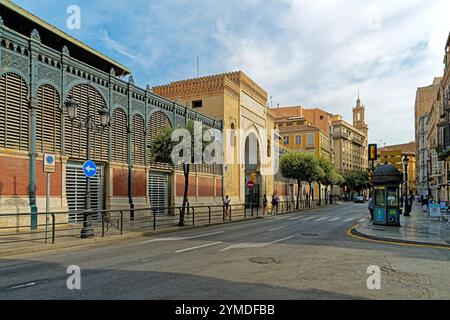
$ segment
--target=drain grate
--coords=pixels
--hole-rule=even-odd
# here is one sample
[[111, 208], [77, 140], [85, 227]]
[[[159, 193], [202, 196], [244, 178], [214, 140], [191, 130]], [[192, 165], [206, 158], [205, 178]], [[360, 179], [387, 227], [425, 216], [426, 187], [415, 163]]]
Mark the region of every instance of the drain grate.
[[249, 261], [253, 263], [260, 264], [268, 264], [279, 263], [281, 262], [273, 258], [269, 257], [256, 257], [254, 258], [250, 258]]

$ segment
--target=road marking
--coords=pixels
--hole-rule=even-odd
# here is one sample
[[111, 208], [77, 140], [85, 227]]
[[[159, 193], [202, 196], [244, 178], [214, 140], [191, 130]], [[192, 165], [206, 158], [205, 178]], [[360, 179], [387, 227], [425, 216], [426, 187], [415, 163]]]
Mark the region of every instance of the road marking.
[[143, 243], [155, 242], [160, 241], [174, 241], [187, 240], [199, 238], [209, 236], [223, 233], [225, 231], [219, 231], [211, 233], [198, 235], [194, 236], [180, 237], [175, 237], [157, 238], [145, 241]]
[[283, 229], [287, 227], [288, 226], [284, 226], [280, 227], [268, 230], [268, 232], [270, 232]]
[[308, 217], [304, 219], [303, 220], [303, 221], [307, 221], [317, 218], [313, 216], [312, 217]]
[[183, 249], [175, 251], [175, 253], [180, 253], [193, 250], [202, 248], [211, 246], [223, 243], [219, 241], [220, 242], [216, 242], [207, 244], [194, 247]]
[[29, 287], [37, 284], [34, 282], [31, 283], [25, 284], [24, 285], [20, 285], [9, 288], [9, 289], [13, 290], [11, 289], [17, 289], [27, 287]]
[[354, 220], [356, 218], [348, 218], [343, 221], [345, 222], [349, 222]]
[[335, 218], [330, 219], [327, 221], [332, 222], [337, 221], [341, 219], [339, 217], [335, 217]]
[[281, 242], [294, 238], [294, 236], [290, 236], [285, 238], [274, 241], [267, 243], [243, 243], [232, 245], [229, 246], [219, 251], [222, 252], [232, 249], [247, 248], [261, 248], [265, 247]]
[[368, 220], [366, 219], [362, 219], [358, 220], [358, 222], [362, 222]]
[[316, 219], [315, 221], [317, 222], [326, 220], [330, 218], [331, 217], [324, 217], [322, 218]]
[[290, 218], [287, 220], [297, 220], [302, 218], [304, 217], [301, 216], [297, 217]]
[[287, 216], [283, 217], [279, 217], [274, 219], [275, 220], [282, 220], [288, 218]]

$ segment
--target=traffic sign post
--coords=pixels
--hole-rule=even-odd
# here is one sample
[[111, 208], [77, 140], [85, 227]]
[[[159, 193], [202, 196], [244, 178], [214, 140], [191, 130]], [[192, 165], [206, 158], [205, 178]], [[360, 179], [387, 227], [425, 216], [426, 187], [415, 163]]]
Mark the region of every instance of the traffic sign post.
[[45, 241], [47, 244], [48, 238], [48, 231], [49, 219], [50, 203], [51, 177], [51, 173], [54, 173], [56, 170], [56, 156], [53, 154], [44, 154], [43, 163], [43, 171], [45, 172], [47, 176], [46, 195], [46, 214], [45, 235]]

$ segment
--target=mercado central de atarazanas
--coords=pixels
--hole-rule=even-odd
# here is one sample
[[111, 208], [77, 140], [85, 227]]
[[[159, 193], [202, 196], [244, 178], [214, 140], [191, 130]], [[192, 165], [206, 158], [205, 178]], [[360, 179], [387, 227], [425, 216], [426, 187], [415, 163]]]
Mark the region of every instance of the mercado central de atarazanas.
[[[178, 127], [189, 121], [201, 121], [204, 127], [220, 129], [248, 129], [255, 134], [267, 128], [267, 132], [274, 128], [273, 114], [267, 105], [268, 94], [241, 72], [226, 74], [214, 78], [214, 89], [222, 111], [215, 113], [208, 111], [206, 99], [203, 108], [195, 108], [198, 101], [184, 101], [182, 105], [154, 93], [148, 85], [144, 90], [134, 84], [130, 70], [9, 1], [0, 1], [0, 195], [0, 213], [45, 212], [46, 175], [43, 171], [43, 155], [56, 154], [56, 171], [51, 174], [51, 186], [50, 211], [69, 212], [63, 219], [75, 221], [83, 218], [73, 211], [84, 209], [86, 180], [81, 167], [87, 156], [87, 131], [69, 118], [65, 109], [66, 101], [71, 98], [79, 105], [77, 122], [86, 117], [88, 108], [96, 123], [100, 124], [100, 110], [107, 110], [111, 124], [103, 130], [90, 132], [90, 157], [98, 166], [97, 174], [91, 179], [91, 200], [93, 209], [167, 207], [181, 204], [184, 187], [184, 179], [181, 167], [152, 162], [148, 147], [159, 132], [166, 126]], [[224, 195], [230, 195], [234, 204], [243, 203], [250, 198], [254, 202], [259, 202], [263, 194], [271, 195], [275, 189], [283, 196], [285, 179], [278, 184], [273, 174], [269, 174], [259, 166], [235, 165], [192, 165], [189, 189], [190, 205], [205, 204], [220, 204]], [[276, 153], [271, 151], [278, 137], [268, 134], [266, 141], [256, 138], [258, 156], [264, 158], [262, 162], [273, 161]], [[251, 175], [256, 182], [250, 194], [245, 184]], [[245, 145], [232, 151], [239, 153], [248, 147], [248, 136]], [[199, 84], [212, 77], [203, 77]]]

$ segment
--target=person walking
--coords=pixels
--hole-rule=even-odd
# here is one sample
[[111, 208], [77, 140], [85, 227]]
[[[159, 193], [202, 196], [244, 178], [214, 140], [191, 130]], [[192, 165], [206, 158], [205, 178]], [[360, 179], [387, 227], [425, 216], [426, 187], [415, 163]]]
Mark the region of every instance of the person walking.
[[370, 213], [370, 220], [372, 221], [374, 220], [373, 213], [374, 212], [373, 205], [373, 200], [372, 195], [370, 195], [368, 201], [368, 209]]
[[223, 201], [224, 214], [226, 218], [229, 218], [230, 210], [230, 206], [231, 200], [230, 200], [228, 195], [226, 195], [225, 199]]
[[263, 214], [264, 216], [267, 212], [267, 208], [268, 200], [266, 194], [264, 194], [263, 197]]

